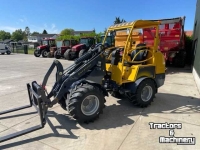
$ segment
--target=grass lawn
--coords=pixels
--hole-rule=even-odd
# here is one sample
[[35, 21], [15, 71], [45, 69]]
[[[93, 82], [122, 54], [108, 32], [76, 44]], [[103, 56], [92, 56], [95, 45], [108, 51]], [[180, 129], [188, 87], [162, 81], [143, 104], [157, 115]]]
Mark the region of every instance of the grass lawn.
[[[14, 50], [14, 53], [19, 53], [24, 54], [24, 50], [22, 49], [16, 49], [18, 50]], [[28, 50], [28, 54], [34, 54], [34, 50], [36, 49], [33, 49], [29, 48]]]

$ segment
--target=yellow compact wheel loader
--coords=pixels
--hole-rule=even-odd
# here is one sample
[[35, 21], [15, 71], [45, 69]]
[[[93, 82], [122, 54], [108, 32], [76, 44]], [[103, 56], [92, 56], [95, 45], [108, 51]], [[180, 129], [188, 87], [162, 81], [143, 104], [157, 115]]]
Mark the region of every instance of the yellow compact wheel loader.
[[[153, 100], [158, 88], [164, 84], [165, 76], [165, 60], [163, 54], [158, 49], [158, 44], [159, 40], [158, 35], [158, 22], [143, 20], [136, 20], [136, 21], [114, 25], [108, 28], [103, 43], [97, 45], [82, 56], [74, 61], [74, 64], [69, 67], [64, 69], [61, 63], [57, 60], [53, 62], [46, 74], [41, 85], [34, 81], [30, 84], [28, 82], [27, 87], [30, 103], [28, 106], [21, 107], [1, 112], [0, 114], [4, 114], [26, 108], [33, 106], [35, 106], [40, 117], [40, 125], [0, 138], [0, 142], [2, 142], [37, 130], [43, 128], [46, 123], [46, 119], [45, 118], [49, 108], [58, 103], [66, 111], [68, 111], [71, 116], [79, 122], [87, 122], [94, 121], [102, 113], [105, 106], [105, 96], [109, 96], [108, 92], [117, 93], [126, 97], [137, 106], [144, 107], [148, 106]], [[104, 44], [109, 32], [115, 37], [117, 31], [127, 31], [126, 41], [124, 40], [123, 44], [110, 49]], [[142, 33], [144, 28], [151, 28], [151, 34], [154, 34], [154, 43], [148, 41], [145, 37], [138, 42], [137, 39], [132, 36], [133, 31], [140, 30]], [[49, 93], [47, 91], [45, 87], [51, 73], [55, 67], [57, 68], [55, 84]], [[105, 56], [105, 50], [109, 50], [111, 51], [108, 57]], [[156, 32], [152, 32], [153, 29]]]

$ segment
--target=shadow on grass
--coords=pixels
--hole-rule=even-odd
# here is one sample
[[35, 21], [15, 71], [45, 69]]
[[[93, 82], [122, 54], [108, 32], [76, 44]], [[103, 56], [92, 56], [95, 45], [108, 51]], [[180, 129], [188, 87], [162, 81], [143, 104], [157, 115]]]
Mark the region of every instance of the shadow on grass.
[[[154, 101], [151, 105], [146, 108], [139, 108], [132, 105], [127, 99], [121, 100], [117, 100], [117, 105], [109, 105], [104, 109], [104, 113], [100, 115], [100, 118], [91, 123], [87, 124], [79, 124], [82, 128], [91, 130], [100, 130], [105, 129], [107, 130], [113, 128], [120, 128], [127, 125], [132, 125], [135, 123], [135, 119], [140, 115], [148, 117], [151, 113], [164, 114], [186, 114], [191, 115], [195, 113], [200, 113], [200, 99], [184, 96], [174, 94], [158, 93]], [[79, 137], [73, 134], [71, 130], [74, 129], [81, 130], [77, 125], [77, 121], [73, 120], [69, 115], [58, 114], [52, 110], [47, 112], [47, 123], [50, 127], [53, 133], [49, 134], [45, 134], [40, 136], [16, 142], [6, 144], [0, 146], [0, 149], [4, 149], [13, 147], [29, 143], [36, 141], [45, 139], [50, 137], [65, 138], [73, 139], [75, 140], [79, 138]], [[55, 118], [59, 122], [60, 126], [54, 126], [49, 118]], [[68, 135], [64, 134], [59, 134], [57, 129], [62, 129], [66, 130], [69, 134]], [[180, 122], [181, 120], [176, 119]]]

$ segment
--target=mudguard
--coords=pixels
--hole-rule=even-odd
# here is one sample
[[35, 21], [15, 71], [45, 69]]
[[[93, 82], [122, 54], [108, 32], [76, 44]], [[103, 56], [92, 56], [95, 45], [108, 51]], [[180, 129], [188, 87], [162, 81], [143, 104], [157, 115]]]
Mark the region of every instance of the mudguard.
[[156, 81], [152, 78], [146, 77], [142, 77], [140, 78], [133, 83], [128, 83], [124, 84], [124, 87], [125, 91], [129, 91], [133, 93], [136, 93], [137, 88], [142, 81], [146, 79], [150, 79], [153, 80], [157, 88], [157, 86]]

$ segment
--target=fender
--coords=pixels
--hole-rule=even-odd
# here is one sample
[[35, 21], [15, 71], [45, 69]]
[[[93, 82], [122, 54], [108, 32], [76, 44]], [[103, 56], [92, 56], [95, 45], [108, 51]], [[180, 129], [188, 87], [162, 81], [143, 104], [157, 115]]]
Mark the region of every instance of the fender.
[[108, 93], [105, 88], [100, 85], [100, 84], [93, 82], [89, 80], [84, 79], [80, 79], [82, 80], [79, 80], [75, 82], [71, 85], [71, 89], [76, 88], [74, 87], [82, 83], [86, 83], [96, 86], [102, 90], [104, 95], [108, 97], [109, 96]]
[[156, 86], [156, 94], [157, 92], [157, 84], [155, 80], [155, 79], [147, 77], [142, 77], [138, 79], [133, 83], [128, 83], [124, 84], [125, 91], [130, 91], [130, 89], [132, 93], [136, 93], [137, 88], [142, 81], [146, 79], [150, 79], [153, 80]]

